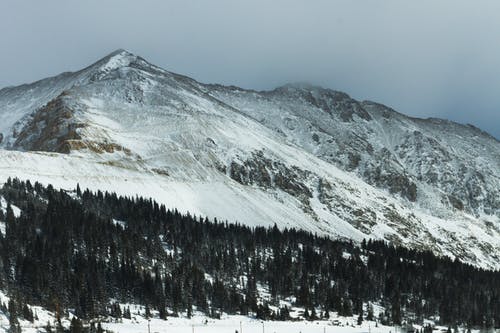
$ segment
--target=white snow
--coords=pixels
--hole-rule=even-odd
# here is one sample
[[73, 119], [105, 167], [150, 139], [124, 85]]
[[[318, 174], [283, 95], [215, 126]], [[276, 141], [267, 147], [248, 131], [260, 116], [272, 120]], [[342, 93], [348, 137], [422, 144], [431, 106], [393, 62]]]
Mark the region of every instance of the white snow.
[[[64, 74], [28, 85], [0, 90], [0, 131], [5, 137], [0, 146], [0, 184], [11, 176], [52, 185], [58, 188], [75, 189], [77, 182], [83, 188], [113, 191], [123, 195], [151, 197], [170, 208], [193, 214], [251, 225], [293, 227], [335, 237], [343, 237], [359, 241], [364, 238], [388, 239], [408, 246], [431, 249], [439, 254], [461, 257], [464, 261], [490, 268], [500, 268], [500, 216], [495, 212], [472, 215], [470, 211], [452, 209], [442, 195], [463, 181], [454, 177], [462, 162], [467, 172], [464, 177], [477, 177], [470, 170], [478, 169], [490, 180], [486, 187], [478, 189], [477, 201], [484, 205], [497, 191], [500, 196], [499, 145], [481, 135], [471, 139], [450, 141], [449, 137], [464, 129], [429, 121], [422, 127], [418, 121], [393, 113], [390, 124], [377, 107], [365, 105], [374, 119], [369, 124], [355, 115], [355, 122], [346, 124], [319, 108], [313, 107], [290, 85], [287, 94], [274, 95], [245, 91], [234, 91], [225, 88], [210, 91], [209, 87], [161, 70], [122, 49], [80, 72]], [[434, 171], [436, 154], [442, 147], [426, 139], [426, 149], [408, 154], [398, 146], [407, 139], [414, 148], [422, 144], [418, 136], [407, 136], [414, 130], [422, 131], [430, 139], [435, 132], [454, 155], [436, 175], [440, 180], [438, 187], [418, 182], [418, 201], [413, 203], [391, 194], [387, 189], [375, 188], [361, 178], [366, 166], [361, 166], [357, 173], [343, 171], [328, 159], [342, 153], [341, 144], [335, 140], [355, 140], [365, 136], [376, 150], [386, 146], [396, 157], [390, 166], [406, 165], [409, 172]], [[31, 119], [31, 114], [64, 91], [68, 92], [67, 107], [73, 111], [73, 123], [86, 125], [77, 130], [83, 143], [122, 146], [112, 153], [97, 154], [89, 149], [74, 151], [69, 155], [6, 150], [1, 148], [15, 148], [13, 132], [21, 130]], [[301, 181], [313, 194], [312, 199], [293, 196], [274, 186], [265, 188], [254, 185], [243, 185], [231, 179], [229, 168], [233, 160], [243, 164], [257, 152], [261, 152], [264, 158], [308, 173]], [[326, 180], [332, 186], [328, 204], [320, 200], [319, 180]], [[311, 137], [315, 131], [326, 143], [317, 145]], [[310, 88], [311, 96], [319, 96], [319, 89]], [[486, 152], [478, 153], [476, 147], [487, 147]]]
[[[179, 333], [234, 333], [236, 330], [241, 333], [259, 333], [263, 332], [288, 333], [329, 333], [385, 333], [394, 332], [394, 327], [384, 326], [371, 321], [364, 321], [361, 326], [357, 326], [357, 317], [339, 317], [333, 311], [329, 320], [305, 321], [263, 321], [244, 316], [223, 314], [220, 319], [213, 319], [195, 311], [193, 317], [189, 319], [183, 315], [176, 317], [168, 317], [166, 321], [156, 317], [149, 320], [144, 317], [144, 307], [133, 304], [121, 304], [122, 309], [129, 307], [131, 314], [131, 319], [121, 319], [117, 321], [112, 318], [101, 318], [102, 328], [118, 333], [138, 333], [148, 332], [148, 324], [150, 333], [172, 332]], [[37, 306], [29, 306], [39, 319], [31, 323], [25, 320], [19, 320], [22, 331], [32, 333], [43, 332], [48, 322], [54, 328], [56, 324], [54, 313]], [[8, 316], [0, 311], [0, 332], [9, 332]], [[70, 313], [69, 317], [62, 318], [62, 325], [69, 329], [70, 319], [74, 316]], [[4, 293], [0, 291], [0, 302], [7, 304], [9, 299]], [[291, 314], [292, 318], [303, 309], [293, 308]], [[375, 314], [379, 312], [379, 307], [374, 307]], [[157, 311], [152, 311], [153, 316], [157, 316]]]
[[124, 229], [126, 228], [127, 223], [124, 221], [119, 220], [115, 219], [112, 219], [112, 223], [115, 225], [120, 226]]
[[[4, 197], [0, 197], [0, 211], [1, 209], [3, 213], [6, 214], [8, 204]], [[11, 208], [13, 213], [16, 218], [20, 217], [21, 213], [21, 209], [13, 204], [11, 204]]]
[[[197, 333], [235, 333], [235, 331], [246, 333], [260, 333], [264, 332], [277, 333], [363, 333], [388, 333], [395, 330], [393, 327], [382, 326], [376, 327], [374, 322], [369, 323], [367, 322], [360, 326], [333, 326], [331, 321], [318, 321], [310, 322], [302, 321], [298, 322], [262, 321], [240, 316], [229, 316], [220, 320], [215, 320], [203, 317], [196, 317], [190, 320], [181, 318], [170, 318], [166, 321], [155, 319], [150, 320], [150, 330], [152, 333], [156, 332]], [[122, 323], [108, 323], [102, 326], [115, 332], [126, 333], [147, 332], [148, 328], [148, 321], [142, 318], [134, 322], [126, 320]], [[346, 322], [342, 318], [341, 322]], [[356, 321], [351, 318], [352, 322]]]

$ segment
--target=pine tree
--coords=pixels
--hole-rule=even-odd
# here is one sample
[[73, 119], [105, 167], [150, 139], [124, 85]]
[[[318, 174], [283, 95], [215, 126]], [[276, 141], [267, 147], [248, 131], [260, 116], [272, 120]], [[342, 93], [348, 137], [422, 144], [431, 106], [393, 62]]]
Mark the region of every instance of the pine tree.
[[309, 320], [310, 318], [310, 316], [307, 307], [304, 312], [304, 319]]
[[104, 333], [104, 331], [100, 322], [98, 322], [97, 327], [96, 333]]
[[52, 327], [49, 321], [47, 321], [47, 323], [45, 327], [46, 333], [52, 333], [53, 331], [52, 332]]
[[342, 310], [341, 314], [344, 316], [352, 316], [353, 314], [352, 309], [352, 305], [350, 300], [348, 299], [344, 299], [342, 303]]
[[192, 306], [191, 302], [188, 302], [187, 309], [187, 317], [190, 319], [192, 316]]
[[34, 320], [34, 316], [32, 310], [26, 305], [28, 304], [24, 304], [22, 314], [23, 312], [23, 318], [31, 322], [35, 321]]
[[327, 308], [327, 310], [325, 310], [323, 317], [328, 320], [330, 317], [330, 312]]
[[127, 307], [124, 311], [123, 317], [127, 319], [131, 319], [131, 316], [130, 307], [127, 306]]
[[393, 324], [398, 325], [402, 324], [401, 323], [401, 314], [400, 297], [398, 292], [393, 298], [391, 305], [391, 317]]
[[8, 306], [9, 320], [11, 324], [12, 325], [16, 323], [17, 323], [18, 313], [16, 302], [15, 303], [14, 298], [11, 298], [8, 303]]
[[366, 319], [369, 321], [373, 321], [374, 319], [374, 311], [373, 306], [371, 302], [368, 303], [367, 314]]
[[312, 321], [317, 319], [317, 316], [316, 311], [314, 306], [313, 306], [311, 311], [311, 315], [309, 319]]
[[82, 333], [83, 331], [83, 326], [81, 320], [75, 317], [73, 317], [70, 324], [70, 333]]

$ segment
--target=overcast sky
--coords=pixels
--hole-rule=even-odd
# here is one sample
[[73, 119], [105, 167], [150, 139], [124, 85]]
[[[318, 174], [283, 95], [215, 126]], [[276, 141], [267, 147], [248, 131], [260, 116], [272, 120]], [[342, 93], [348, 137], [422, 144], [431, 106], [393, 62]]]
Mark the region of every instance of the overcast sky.
[[29, 82], [66, 71], [80, 69], [118, 48], [124, 48], [168, 70], [187, 75], [203, 82], [230, 84], [256, 89], [270, 89], [288, 82], [305, 81], [345, 92], [358, 99], [369, 99], [386, 104], [405, 114], [422, 117], [438, 117], [473, 124], [500, 138], [500, 1], [464, 1], [456, 0], [408, 1], [258, 0], [247, 1], [227, 0], [174, 1], [50, 0], [46, 1], [0, 0], [0, 87]]

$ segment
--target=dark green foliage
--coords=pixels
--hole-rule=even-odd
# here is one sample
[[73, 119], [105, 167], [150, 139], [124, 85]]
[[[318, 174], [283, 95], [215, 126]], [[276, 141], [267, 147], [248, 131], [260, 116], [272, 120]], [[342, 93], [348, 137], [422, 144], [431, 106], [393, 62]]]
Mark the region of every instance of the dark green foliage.
[[360, 313], [357, 320], [357, 325], [361, 325], [363, 321], [363, 318], [362, 313]]
[[72, 333], [83, 333], [83, 325], [81, 320], [75, 317], [73, 317], [70, 324], [69, 332]]
[[373, 321], [374, 319], [374, 310], [372, 305], [370, 301], [368, 304], [366, 319], [369, 321]]
[[[42, 305], [60, 315], [73, 308], [79, 318], [95, 318], [101, 315], [131, 318], [130, 308], [121, 308], [113, 300], [146, 305], [146, 316], [156, 309], [162, 318], [179, 313], [190, 315], [195, 308], [213, 317], [219, 317], [222, 312], [252, 315], [262, 319], [289, 319], [289, 308], [279, 307], [279, 301], [292, 296], [306, 309], [307, 318], [312, 319], [328, 311], [337, 311], [342, 315], [350, 316], [356, 314], [363, 321], [363, 304], [368, 303], [367, 319], [373, 318], [373, 309], [370, 302], [380, 302], [387, 310], [378, 318], [384, 323], [403, 323], [411, 314], [419, 318], [439, 315], [443, 324], [465, 323], [477, 326], [500, 324], [500, 273], [487, 271], [444, 258], [439, 258], [428, 252], [419, 252], [389, 245], [380, 241], [364, 241], [361, 249], [350, 242], [336, 241], [293, 229], [253, 228], [199, 218], [169, 210], [150, 199], [118, 197], [114, 194], [77, 189], [75, 198], [62, 191], [37, 184], [32, 185], [15, 179], [4, 184], [0, 193], [10, 204], [3, 215], [6, 225], [6, 235], [0, 237], [0, 281], [10, 295], [22, 295], [22, 302], [17, 300], [12, 305], [14, 321], [18, 316], [33, 317], [24, 304]], [[269, 302], [261, 302], [257, 286], [266, 287], [271, 297]], [[21, 207], [22, 215], [16, 218], [10, 205]], [[79, 322], [71, 324], [75, 332], [80, 329]], [[277, 311], [272, 311], [270, 305], [278, 306]]]

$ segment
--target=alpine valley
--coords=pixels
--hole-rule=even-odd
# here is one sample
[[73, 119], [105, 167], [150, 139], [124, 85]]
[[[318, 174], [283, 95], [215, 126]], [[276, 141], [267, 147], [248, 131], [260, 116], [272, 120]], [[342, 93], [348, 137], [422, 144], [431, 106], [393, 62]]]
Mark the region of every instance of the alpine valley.
[[450, 257], [483, 268], [500, 269], [500, 141], [477, 128], [445, 120], [411, 118], [376, 102], [355, 100], [344, 93], [305, 84], [289, 84], [270, 91], [256, 91], [227, 86], [200, 83], [190, 78], [166, 71], [125, 50], [118, 50], [78, 72], [65, 73], [32, 83], [0, 90], [0, 184], [13, 177], [65, 189], [74, 189], [78, 183], [82, 188], [108, 191], [123, 195], [149, 197], [179, 212], [253, 226], [276, 226], [280, 229], [294, 228], [337, 239], [349, 239], [357, 243], [370, 238]]

